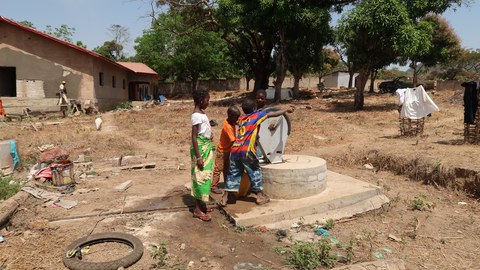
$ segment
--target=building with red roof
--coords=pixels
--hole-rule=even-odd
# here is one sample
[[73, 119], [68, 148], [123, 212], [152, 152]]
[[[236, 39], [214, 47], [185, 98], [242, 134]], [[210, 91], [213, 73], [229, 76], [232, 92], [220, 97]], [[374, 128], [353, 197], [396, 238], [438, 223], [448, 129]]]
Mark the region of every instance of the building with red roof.
[[115, 62], [101, 55], [3, 17], [0, 16], [0, 95], [6, 113], [16, 113], [21, 112], [25, 109], [44, 111], [55, 111], [59, 109], [57, 93], [61, 82], [65, 80], [68, 97], [82, 103], [94, 104], [98, 110], [108, 110], [114, 108], [117, 104], [130, 100], [140, 100], [149, 99], [157, 95], [159, 75], [143, 63]]

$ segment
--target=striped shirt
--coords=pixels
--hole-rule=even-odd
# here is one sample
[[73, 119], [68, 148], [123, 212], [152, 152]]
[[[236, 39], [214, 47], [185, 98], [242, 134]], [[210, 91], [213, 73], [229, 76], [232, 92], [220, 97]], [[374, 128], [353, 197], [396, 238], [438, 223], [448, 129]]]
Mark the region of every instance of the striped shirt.
[[267, 111], [256, 111], [250, 114], [240, 116], [238, 120], [238, 130], [236, 138], [231, 149], [231, 160], [238, 160], [243, 157], [247, 157], [249, 152], [256, 154], [256, 147], [255, 142], [257, 137], [258, 127], [267, 117]]

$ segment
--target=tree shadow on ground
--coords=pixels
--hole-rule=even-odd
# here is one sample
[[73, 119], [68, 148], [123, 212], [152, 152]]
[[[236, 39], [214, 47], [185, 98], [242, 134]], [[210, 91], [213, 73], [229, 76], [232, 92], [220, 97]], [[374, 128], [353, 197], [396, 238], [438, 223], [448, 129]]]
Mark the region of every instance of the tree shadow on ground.
[[463, 139], [454, 139], [452, 140], [447, 140], [439, 141], [435, 142], [435, 143], [443, 145], [461, 145], [465, 144]]
[[315, 109], [315, 111], [323, 112], [336, 113], [342, 112], [343, 113], [348, 113], [369, 112], [383, 112], [387, 113], [393, 110], [397, 110], [397, 105], [393, 103], [380, 104], [376, 105], [365, 105], [363, 109], [358, 111], [354, 109], [354, 101], [334, 101], [330, 103], [329, 102], [328, 107], [324, 108]]

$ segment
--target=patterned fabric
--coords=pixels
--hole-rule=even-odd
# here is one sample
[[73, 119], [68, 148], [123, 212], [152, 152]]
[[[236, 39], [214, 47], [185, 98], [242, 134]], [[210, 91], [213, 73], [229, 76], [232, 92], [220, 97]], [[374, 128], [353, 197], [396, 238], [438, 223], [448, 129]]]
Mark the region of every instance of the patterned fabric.
[[251, 184], [251, 191], [259, 191], [263, 190], [262, 174], [259, 162], [257, 158], [254, 154], [250, 152], [247, 157], [242, 157], [238, 160], [230, 160], [230, 167], [225, 184], [225, 191], [234, 192], [238, 192], [240, 188], [240, 185], [243, 172], [246, 171], [249, 176]]
[[204, 163], [204, 167], [201, 171], [198, 167], [196, 158], [195, 151], [192, 144], [190, 151], [191, 157], [191, 172], [192, 184], [191, 195], [195, 198], [203, 201], [208, 203], [210, 192], [214, 157], [212, 149], [213, 147], [212, 143], [210, 139], [200, 135], [197, 135], [197, 141], [200, 154]]
[[257, 137], [258, 127], [267, 117], [267, 111], [256, 111], [250, 114], [241, 116], [238, 121], [239, 125], [238, 129], [238, 133], [232, 147], [231, 152], [231, 160], [238, 160], [243, 157], [247, 157], [249, 152], [256, 154], [256, 146], [255, 142]]

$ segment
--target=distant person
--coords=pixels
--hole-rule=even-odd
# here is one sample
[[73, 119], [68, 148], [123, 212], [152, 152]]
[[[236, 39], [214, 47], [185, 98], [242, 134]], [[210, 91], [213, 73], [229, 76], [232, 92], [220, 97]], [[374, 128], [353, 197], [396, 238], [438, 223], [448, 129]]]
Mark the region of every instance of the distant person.
[[256, 146], [255, 142], [257, 137], [258, 127], [263, 121], [270, 117], [279, 116], [287, 112], [291, 114], [294, 110], [293, 108], [281, 110], [273, 112], [258, 111], [256, 105], [256, 101], [247, 98], [242, 104], [242, 108], [244, 115], [240, 116], [238, 122], [238, 133], [231, 149], [230, 162], [229, 170], [226, 181], [225, 190], [219, 205], [223, 207], [227, 206], [229, 199], [233, 194], [233, 192], [238, 192], [242, 175], [245, 169], [250, 177], [252, 191], [256, 196], [256, 204], [261, 205], [270, 202], [270, 200], [263, 191], [262, 175], [259, 161], [256, 155]]
[[220, 176], [223, 171], [224, 183], [227, 177], [230, 163], [230, 154], [231, 148], [235, 139], [236, 134], [235, 129], [238, 119], [240, 115], [240, 110], [235, 106], [230, 106], [227, 111], [227, 117], [224, 122], [217, 147], [215, 157], [213, 173], [211, 189], [211, 193], [220, 194], [223, 192], [218, 187], [220, 180]]
[[2, 104], [2, 100], [0, 98], [0, 116], [5, 115], [5, 112]]
[[257, 110], [262, 111], [264, 108], [266, 104], [266, 90], [262, 89], [260, 89], [256, 91], [255, 98], [256, 102]]
[[205, 113], [205, 109], [208, 107], [210, 97], [208, 92], [203, 90], [198, 90], [193, 92], [193, 98], [195, 106], [194, 111], [191, 116], [192, 129], [191, 136], [191, 150], [190, 150], [192, 165], [191, 173], [192, 181], [191, 195], [195, 198], [196, 202], [193, 213], [195, 217], [205, 221], [209, 221], [212, 219], [206, 212], [212, 211], [206, 205], [210, 198], [210, 192], [212, 175], [212, 171], [214, 160], [212, 149], [213, 147], [212, 143], [213, 135], [208, 117]]
[[63, 80], [59, 86], [58, 92], [59, 96], [58, 104], [56, 105], [60, 105], [60, 110], [62, 113], [64, 118], [65, 117], [67, 116], [67, 111], [69, 103], [67, 96], [66, 82], [64, 81]]

